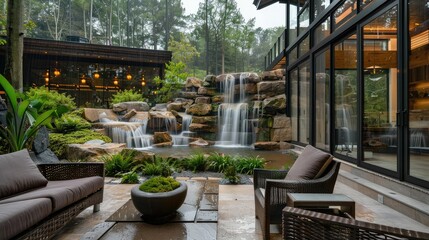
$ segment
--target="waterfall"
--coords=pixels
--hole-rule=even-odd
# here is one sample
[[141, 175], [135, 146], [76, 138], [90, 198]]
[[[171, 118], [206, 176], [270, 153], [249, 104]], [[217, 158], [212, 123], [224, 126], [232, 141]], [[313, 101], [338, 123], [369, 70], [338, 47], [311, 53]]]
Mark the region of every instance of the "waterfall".
[[234, 146], [248, 146], [254, 143], [253, 125], [251, 120], [249, 120], [249, 112], [248, 105], [246, 102], [246, 95], [245, 88], [249, 73], [243, 73], [240, 75], [239, 88], [239, 98], [236, 102], [236, 90], [235, 79], [233, 75], [227, 75], [225, 80], [221, 84], [221, 90], [224, 94], [224, 102], [219, 106], [218, 113], [218, 119], [219, 141], [215, 144], [219, 145]]
[[188, 146], [189, 144], [189, 138], [192, 133], [192, 132], [189, 131], [189, 127], [192, 121], [192, 115], [185, 114], [181, 114], [182, 120], [182, 129], [180, 134], [176, 135], [171, 135], [173, 139], [173, 145], [176, 146]]
[[148, 147], [152, 145], [152, 136], [147, 134], [146, 133], [147, 124], [147, 120], [143, 121], [137, 122], [120, 122], [116, 121], [104, 122], [104, 126], [106, 130], [107, 135], [112, 139], [112, 142], [119, 143], [126, 143], [126, 146], [132, 148], [141, 148]]

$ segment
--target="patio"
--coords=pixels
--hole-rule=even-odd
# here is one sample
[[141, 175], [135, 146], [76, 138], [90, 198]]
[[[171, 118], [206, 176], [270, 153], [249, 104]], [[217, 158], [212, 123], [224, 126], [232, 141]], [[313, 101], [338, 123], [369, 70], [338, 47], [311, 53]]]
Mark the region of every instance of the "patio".
[[[218, 216], [216, 239], [262, 239], [262, 235], [258, 221], [254, 216], [254, 212], [253, 185], [219, 185]], [[55, 238], [63, 240], [74, 239], [117, 239], [118, 235], [110, 235], [100, 236], [105, 232], [106, 224], [101, 224], [122, 206], [130, 199], [130, 189], [135, 185], [121, 184], [115, 184], [111, 183], [112, 178], [106, 178], [104, 200], [101, 206], [101, 211], [93, 214], [91, 208], [87, 209], [66, 226]], [[371, 222], [420, 231], [429, 232], [429, 227], [422, 224], [396, 211], [357, 191], [351, 187], [343, 183], [340, 178], [336, 184], [334, 192], [344, 194], [356, 201], [356, 219]], [[155, 230], [147, 232], [148, 239], [166, 239], [165, 236], [169, 238], [174, 235], [180, 238], [180, 233], [185, 240], [193, 231], [189, 224], [183, 224], [181, 231], [171, 225], [156, 225]], [[124, 227], [121, 231], [121, 239], [132, 239], [137, 236], [141, 237], [146, 235], [139, 235], [135, 234], [134, 230]], [[280, 228], [272, 229], [271, 239], [281, 239]], [[212, 178], [209, 179], [201, 177], [191, 179], [197, 181], [217, 181], [220, 179]], [[202, 236], [197, 234], [203, 239], [210, 239], [213, 237], [209, 235]], [[204, 230], [204, 226], [199, 225], [198, 228], [202, 227]]]

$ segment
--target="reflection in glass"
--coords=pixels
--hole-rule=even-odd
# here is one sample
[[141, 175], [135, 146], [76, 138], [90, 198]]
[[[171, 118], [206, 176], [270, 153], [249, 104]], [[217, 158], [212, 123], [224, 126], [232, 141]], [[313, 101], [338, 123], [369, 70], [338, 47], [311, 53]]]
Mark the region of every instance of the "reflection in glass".
[[320, 42], [328, 36], [330, 35], [330, 18], [328, 18], [318, 26], [316, 28], [314, 34], [314, 39], [315, 45]]
[[308, 5], [298, 17], [299, 21], [299, 30], [298, 35], [302, 33], [307, 31], [310, 22], [309, 21], [309, 9]]
[[429, 59], [427, 58], [429, 55], [429, 5], [427, 1], [415, 0], [408, 0], [409, 14], [409, 27], [408, 29], [410, 38], [409, 75], [408, 97], [409, 105], [409, 127], [408, 140], [410, 152], [410, 175], [424, 180], [429, 181], [429, 175], [427, 174], [429, 170], [429, 91]]
[[367, 7], [367, 6], [376, 1], [374, 0], [361, 0], [360, 5], [362, 10], [363, 9]]
[[292, 4], [288, 6], [290, 6], [290, 10], [288, 19], [289, 23], [289, 31], [288, 29], [289, 35], [289, 43], [293, 43], [296, 39], [298, 34], [297, 27], [298, 26], [297, 19], [298, 9], [298, 5], [292, 5]]
[[314, 0], [314, 18], [315, 18], [325, 9], [329, 6], [330, 2], [330, 0]]
[[357, 60], [357, 44], [356, 35], [353, 35], [335, 45], [334, 49], [335, 53], [334, 58], [335, 69], [334, 74], [335, 94], [335, 125], [335, 151], [338, 153], [350, 156], [356, 158], [357, 155], [355, 146], [357, 142]]
[[297, 47], [296, 47], [290, 51], [289, 56], [288, 63], [290, 64], [294, 63], [297, 59], [297, 53], [298, 55]]
[[295, 70], [291, 71], [289, 79], [290, 79], [290, 84], [291, 90], [290, 88], [291, 99], [290, 97], [291, 102], [290, 107], [291, 105], [291, 115], [292, 135], [292, 140], [294, 141], [298, 141], [298, 69], [293, 69]]
[[327, 150], [329, 151], [330, 135], [329, 125], [330, 121], [329, 115], [330, 109], [329, 105], [330, 87], [330, 79], [329, 75], [330, 67], [329, 68], [330, 54], [329, 49], [326, 49], [321, 53], [317, 55], [315, 60], [316, 68], [315, 80], [316, 97], [315, 101], [316, 113], [315, 120], [316, 118], [316, 147]]
[[335, 12], [334, 13], [334, 29], [338, 28], [356, 15], [357, 11], [357, 0], [345, 0], [343, 4], [339, 6]]
[[397, 172], [397, 147], [398, 147], [396, 122], [397, 104], [397, 7], [394, 7], [389, 10], [369, 23], [363, 26], [363, 90], [364, 103], [363, 108], [364, 112], [362, 144], [364, 152], [364, 161], [371, 164]]
[[299, 45], [299, 56], [301, 56], [308, 52], [310, 49], [310, 45], [309, 36], [307, 36], [307, 37], [303, 39]]
[[309, 143], [310, 127], [310, 118], [309, 120], [310, 109], [310, 65], [308, 60], [299, 66], [299, 107], [298, 111], [299, 117], [299, 141], [303, 143]]

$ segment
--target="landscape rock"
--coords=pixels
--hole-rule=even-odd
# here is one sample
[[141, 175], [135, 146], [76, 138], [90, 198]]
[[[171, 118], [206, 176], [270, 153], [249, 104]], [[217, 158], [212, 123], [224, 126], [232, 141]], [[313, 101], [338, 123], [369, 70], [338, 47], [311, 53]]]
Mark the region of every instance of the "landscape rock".
[[69, 144], [66, 151], [67, 159], [75, 161], [94, 161], [99, 162], [100, 160], [99, 158], [104, 155], [109, 154], [111, 155], [116, 154], [126, 147], [126, 144], [122, 143], [107, 143], [103, 144]]
[[117, 115], [110, 109], [106, 109], [88, 108], [84, 108], [84, 118], [88, 121], [92, 123], [101, 121], [100, 120], [100, 117], [103, 118], [107, 119], [111, 121], [117, 121], [118, 119]]
[[43, 152], [48, 149], [49, 145], [49, 133], [46, 127], [44, 126], [42, 126], [37, 132], [34, 139], [33, 144], [33, 148], [32, 148], [36, 155]]
[[264, 113], [268, 114], [275, 115], [278, 113], [285, 113], [286, 109], [286, 98], [284, 94], [273, 97], [269, 98], [268, 98], [263, 101], [263, 109]]
[[255, 150], [262, 150], [273, 151], [280, 150], [280, 144], [277, 142], [271, 141], [269, 142], [256, 142], [254, 145]]
[[281, 80], [280, 81], [276, 81], [266, 82], [268, 81], [259, 82], [257, 85], [257, 93], [262, 94], [264, 94], [270, 97], [285, 93], [285, 82]]
[[208, 142], [200, 138], [200, 139], [197, 140], [189, 143], [189, 146], [192, 147], [205, 147], [211, 145]]
[[48, 163], [48, 164], [52, 163], [56, 163], [60, 162], [60, 161], [53, 151], [51, 151], [48, 147], [47, 149], [43, 151], [34, 155], [36, 157], [32, 157], [33, 161], [37, 164], [41, 164]]
[[216, 133], [217, 131], [217, 126], [215, 125], [209, 124], [205, 124], [191, 123], [189, 127], [189, 130], [193, 132], [205, 132]]
[[183, 111], [184, 109], [183, 107], [184, 103], [176, 102], [171, 103], [167, 104], [167, 111]]
[[211, 104], [206, 104], [200, 103], [198, 104], [194, 104], [189, 107], [186, 111], [187, 114], [201, 116], [207, 115], [212, 111], [212, 107]]
[[150, 110], [150, 106], [145, 102], [139, 101], [130, 101], [128, 102], [123, 102], [115, 104], [113, 104], [113, 108], [112, 110], [117, 113], [127, 111], [127, 112], [133, 109], [134, 109], [137, 111], [148, 111]]
[[185, 86], [188, 90], [189, 88], [193, 89], [197, 89], [201, 87], [202, 87], [202, 80], [195, 77], [189, 77], [186, 79]]
[[290, 128], [291, 126], [291, 122], [290, 118], [285, 115], [278, 115], [273, 117], [273, 123], [272, 128], [276, 129], [285, 128]]
[[205, 124], [216, 125], [217, 123], [217, 116], [193, 116], [192, 121], [192, 123], [199, 124]]
[[290, 141], [292, 140], [292, 132], [290, 128], [286, 128], [282, 129], [271, 129], [271, 141], [281, 142]]
[[121, 118], [124, 119], [128, 120], [137, 114], [137, 111], [134, 109], [133, 109], [129, 111]]
[[203, 104], [210, 104], [211, 100], [210, 97], [198, 97], [195, 99], [195, 103], [198, 104], [202, 103]]
[[147, 122], [149, 119], [149, 112], [145, 111], [146, 112], [137, 111], [136, 114], [129, 119], [129, 122]]
[[161, 143], [153, 144], [153, 147], [163, 148], [167, 147], [171, 147], [173, 146], [173, 142], [165, 142]]
[[153, 136], [154, 142], [154, 144], [164, 143], [168, 142], [172, 142], [172, 138], [170, 134], [167, 132], [155, 132]]

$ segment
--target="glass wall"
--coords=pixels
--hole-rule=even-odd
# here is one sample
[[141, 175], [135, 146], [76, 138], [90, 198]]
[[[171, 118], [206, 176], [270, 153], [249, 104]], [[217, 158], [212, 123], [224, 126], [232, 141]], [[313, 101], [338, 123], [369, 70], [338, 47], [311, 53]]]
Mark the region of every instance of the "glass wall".
[[397, 89], [397, 22], [397, 7], [395, 6], [362, 27], [363, 37], [363, 113], [363, 126], [362, 145], [364, 153], [364, 161], [371, 164], [396, 172], [397, 170], [397, 153], [398, 143], [396, 118], [398, 106]]
[[354, 34], [334, 45], [334, 80], [335, 91], [334, 96], [335, 110], [335, 117], [334, 122], [335, 130], [335, 150], [337, 153], [355, 157], [357, 156], [355, 145], [357, 144], [357, 111], [358, 107], [357, 96], [357, 44], [356, 35]]
[[339, 6], [334, 13], [334, 29], [336, 29], [343, 25], [357, 14], [357, 0], [345, 0], [342, 5]]
[[328, 36], [330, 35], [330, 18], [328, 18], [318, 26], [316, 28], [314, 34], [314, 45], [315, 45], [323, 40]]
[[299, 117], [299, 141], [303, 143], [309, 143], [310, 138], [310, 103], [311, 105], [310, 98], [310, 78], [311, 80], [310, 71], [310, 64], [308, 60], [299, 66], [299, 106], [299, 111], [298, 109]]
[[330, 2], [330, 0], [314, 0], [314, 18], [315, 18], [324, 10], [329, 6]]
[[408, 85], [409, 125], [408, 139], [409, 149], [409, 163], [410, 167], [409, 174], [410, 176], [429, 181], [429, 128], [429, 37], [429, 5], [427, 1], [415, 0], [409, 0], [408, 5], [409, 19], [408, 23], [409, 39], [409, 67]]
[[290, 111], [291, 118], [292, 132], [292, 140], [294, 141], [298, 141], [298, 110], [299, 106], [298, 95], [298, 70], [296, 67], [295, 69], [291, 71], [289, 76], [290, 82]]
[[325, 49], [320, 53], [316, 54], [315, 61], [315, 68], [316, 72], [315, 77], [315, 87], [316, 91], [315, 100], [315, 108], [316, 106], [315, 114], [316, 124], [315, 128], [316, 138], [316, 147], [329, 151], [330, 137], [330, 130], [329, 126], [330, 120], [330, 93], [330, 53], [329, 49]]

